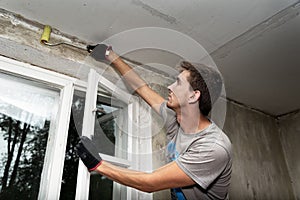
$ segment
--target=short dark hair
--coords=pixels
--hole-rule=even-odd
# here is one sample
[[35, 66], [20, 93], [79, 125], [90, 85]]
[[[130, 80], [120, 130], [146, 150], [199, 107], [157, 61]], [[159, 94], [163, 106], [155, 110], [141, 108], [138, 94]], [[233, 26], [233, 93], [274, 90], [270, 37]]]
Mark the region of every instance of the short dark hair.
[[201, 94], [199, 102], [199, 107], [200, 111], [204, 116], [208, 115], [212, 108], [212, 106], [220, 96], [222, 89], [223, 84], [223, 80], [222, 76], [218, 70], [217, 67], [210, 67], [206, 65], [199, 63], [191, 63], [187, 61], [181, 61], [180, 64], [181, 71], [186, 70], [190, 72], [190, 77], [189, 75], [188, 80], [193, 90], [198, 90], [202, 93]]

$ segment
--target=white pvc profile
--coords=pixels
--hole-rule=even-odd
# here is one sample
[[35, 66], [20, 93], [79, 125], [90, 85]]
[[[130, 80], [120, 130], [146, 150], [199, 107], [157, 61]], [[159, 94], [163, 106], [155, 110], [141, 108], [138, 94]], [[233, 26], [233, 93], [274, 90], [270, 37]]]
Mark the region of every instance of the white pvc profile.
[[67, 76], [51, 71], [44, 69], [25, 63], [8, 58], [1, 56], [0, 57], [0, 71], [7, 72], [27, 78], [34, 80], [38, 80], [38, 81], [46, 83], [53, 84], [53, 86], [63, 87], [71, 82], [72, 83], [74, 83], [76, 79], [71, 77]]
[[61, 91], [61, 103], [58, 114], [58, 117], [56, 121], [57, 127], [54, 135], [52, 139], [48, 139], [49, 143], [47, 146], [46, 157], [42, 175], [42, 179], [39, 194], [39, 198], [37, 198], [41, 200], [48, 199], [50, 200], [55, 199], [59, 199], [59, 197], [61, 186], [61, 182], [63, 171], [65, 153], [65, 149], [67, 141], [69, 124], [70, 115], [74, 88], [72, 82], [68, 85], [63, 87]]
[[131, 162], [125, 159], [119, 158], [105, 154], [103, 154], [99, 153], [99, 154], [103, 159], [104, 160], [111, 163], [112, 164], [122, 167], [126, 168], [130, 167], [131, 163]]

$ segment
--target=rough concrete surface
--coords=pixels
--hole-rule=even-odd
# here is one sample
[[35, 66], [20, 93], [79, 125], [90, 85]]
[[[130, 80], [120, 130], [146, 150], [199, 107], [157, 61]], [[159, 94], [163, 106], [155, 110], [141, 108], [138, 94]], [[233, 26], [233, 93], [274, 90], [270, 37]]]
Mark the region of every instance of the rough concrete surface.
[[293, 187], [296, 199], [300, 199], [300, 158], [299, 160], [300, 147], [299, 143], [300, 139], [300, 113], [298, 110], [298, 112], [287, 115], [283, 117], [278, 120], [280, 131], [280, 137], [285, 155], [285, 157], [290, 175], [291, 179], [291, 183]]
[[274, 118], [252, 110], [243, 107], [234, 103], [228, 102], [226, 120], [224, 130], [231, 140], [233, 147], [233, 163], [232, 182], [230, 190], [230, 199], [236, 200], [253, 199], [269, 200], [278, 199], [286, 200], [289, 199], [294, 199], [292, 187], [279, 135], [278, 127]]

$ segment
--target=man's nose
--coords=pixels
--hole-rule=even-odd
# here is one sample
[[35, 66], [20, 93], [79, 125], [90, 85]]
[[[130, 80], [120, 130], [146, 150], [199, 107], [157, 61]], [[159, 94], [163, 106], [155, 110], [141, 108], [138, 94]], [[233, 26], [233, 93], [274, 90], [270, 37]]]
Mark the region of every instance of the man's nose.
[[172, 89], [175, 83], [173, 83], [167, 87], [169, 90], [169, 92], [172, 92]]

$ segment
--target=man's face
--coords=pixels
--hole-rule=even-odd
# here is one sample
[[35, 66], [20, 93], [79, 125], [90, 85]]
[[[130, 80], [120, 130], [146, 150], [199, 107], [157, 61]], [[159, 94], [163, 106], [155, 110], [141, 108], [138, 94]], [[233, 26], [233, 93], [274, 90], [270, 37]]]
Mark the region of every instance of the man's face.
[[190, 72], [186, 70], [183, 70], [178, 76], [175, 82], [169, 86], [168, 85], [169, 92], [167, 106], [172, 109], [174, 110], [177, 109], [182, 108], [188, 104], [189, 97], [190, 97], [194, 94], [192, 88], [187, 80], [190, 74]]

